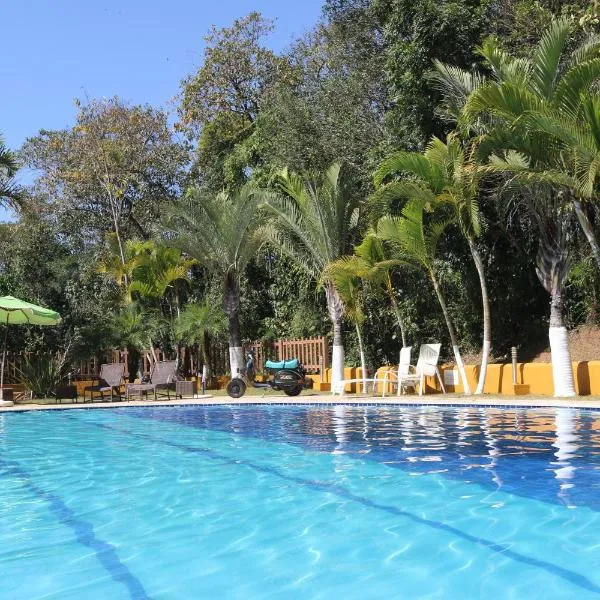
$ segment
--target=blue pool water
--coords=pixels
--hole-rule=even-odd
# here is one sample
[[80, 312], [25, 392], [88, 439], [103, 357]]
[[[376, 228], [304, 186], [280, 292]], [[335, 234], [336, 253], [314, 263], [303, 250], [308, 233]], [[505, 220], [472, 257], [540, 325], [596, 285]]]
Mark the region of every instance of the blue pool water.
[[71, 410], [0, 414], [0, 599], [235, 599], [534, 598], [600, 598], [600, 413], [562, 409], [510, 410], [474, 408], [453, 408], [240, 406], [236, 407], [149, 407], [94, 410]]

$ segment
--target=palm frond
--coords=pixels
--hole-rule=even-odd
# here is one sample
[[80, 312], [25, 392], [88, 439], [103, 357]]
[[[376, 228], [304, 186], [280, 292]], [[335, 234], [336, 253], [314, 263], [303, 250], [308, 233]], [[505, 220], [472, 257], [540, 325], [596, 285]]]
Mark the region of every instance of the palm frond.
[[376, 186], [380, 185], [386, 177], [394, 174], [405, 173], [413, 174], [433, 187], [437, 188], [443, 187], [445, 179], [443, 168], [420, 153], [414, 152], [397, 152], [384, 160], [374, 174], [374, 182]]
[[600, 81], [600, 56], [577, 65], [565, 73], [557, 84], [553, 99], [553, 106], [570, 113], [573, 118], [577, 118], [581, 106], [582, 94], [589, 90], [596, 82]]
[[435, 70], [431, 72], [427, 75], [428, 80], [432, 83], [432, 87], [438, 91], [442, 97], [442, 101], [440, 106], [436, 111], [445, 119], [455, 123], [459, 120], [461, 112], [470, 94], [484, 84], [486, 80], [485, 76], [473, 71], [464, 69], [443, 63], [436, 59], [434, 63]]
[[560, 18], [553, 21], [543, 34], [532, 57], [531, 85], [540, 97], [550, 101], [553, 95], [558, 75], [561, 58], [567, 45], [572, 27], [570, 19], [566, 18]]

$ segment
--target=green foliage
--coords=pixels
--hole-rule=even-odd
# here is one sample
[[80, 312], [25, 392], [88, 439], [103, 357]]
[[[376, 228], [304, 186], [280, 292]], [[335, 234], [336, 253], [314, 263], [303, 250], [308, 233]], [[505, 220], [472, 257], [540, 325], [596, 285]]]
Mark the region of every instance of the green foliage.
[[21, 201], [21, 195], [18, 187], [14, 181], [14, 177], [18, 169], [16, 156], [5, 146], [2, 138], [0, 135], [0, 204], [6, 207], [17, 207]]
[[34, 398], [45, 398], [55, 395], [55, 389], [65, 378], [68, 372], [69, 368], [67, 361], [68, 352], [64, 352], [53, 355], [41, 355], [25, 357], [17, 371], [17, 379], [19, 383], [25, 386], [25, 388], [31, 391]]
[[432, 135], [443, 137], [447, 129], [433, 112], [437, 99], [435, 91], [423, 75], [431, 70], [434, 60], [438, 59], [463, 68], [470, 67], [475, 61], [474, 49], [487, 31], [490, 7], [494, 4], [488, 0], [471, 0], [460, 2], [452, 0], [376, 0], [374, 4], [382, 19], [383, 35], [387, 45], [386, 71], [392, 86], [392, 93], [395, 103], [394, 107], [388, 114], [388, 122], [395, 134], [399, 146], [412, 150], [420, 150]]
[[148, 236], [163, 207], [177, 197], [183, 172], [187, 162], [187, 150], [175, 140], [164, 112], [147, 106], [130, 106], [118, 98], [106, 100], [93, 100], [86, 104], [78, 103], [77, 124], [72, 128], [55, 131], [41, 130], [38, 136], [28, 139], [21, 152], [24, 162], [39, 173], [35, 183], [35, 194], [29, 200], [32, 211], [49, 210], [73, 232], [102, 237], [108, 231], [116, 232], [119, 240], [130, 233], [143, 237]]
[[159, 313], [141, 308], [137, 303], [133, 302], [124, 307], [121, 311], [115, 314], [109, 319], [112, 336], [112, 341], [115, 346], [141, 351], [153, 348], [153, 341], [162, 336], [168, 328], [168, 323]]
[[351, 193], [340, 174], [341, 168], [340, 164], [334, 164], [320, 177], [306, 179], [299, 175], [283, 170], [274, 183], [281, 194], [265, 194], [264, 209], [276, 219], [267, 232], [270, 241], [319, 282], [326, 267], [349, 250], [354, 236], [357, 232], [359, 223], [359, 199]]
[[[478, 352], [481, 324], [479, 284], [462, 232], [476, 241], [487, 271], [496, 354], [526, 339], [538, 340], [547, 320], [547, 297], [536, 279], [534, 260], [544, 213], [524, 189], [539, 185], [555, 190], [566, 206], [579, 198], [589, 231], [598, 230], [597, 198], [600, 143], [599, 58], [597, 40], [587, 38], [598, 31], [598, 2], [550, 0], [325, 0], [322, 20], [279, 55], [265, 45], [275, 23], [254, 12], [208, 34], [203, 62], [181, 83], [178, 128], [188, 136], [186, 144], [179, 143], [162, 111], [113, 99], [79, 105], [76, 126], [59, 131], [44, 131], [27, 142], [19, 158], [37, 170], [35, 183], [22, 196], [18, 223], [0, 226], [0, 290], [57, 309], [65, 319], [58, 328], [11, 328], [8, 346], [24, 350], [58, 349], [71, 339], [75, 355], [83, 358], [114, 344], [142, 350], [154, 342], [166, 347], [177, 338], [204, 346], [206, 335], [220, 337], [220, 301], [234, 326], [238, 316], [245, 339], [323, 335], [328, 326], [324, 299], [339, 325], [343, 313], [365, 319], [365, 347], [370, 365], [397, 360], [401, 326], [410, 343], [449, 339], [429, 280], [432, 270], [444, 291], [460, 345]], [[570, 227], [568, 245], [575, 265], [567, 281], [570, 325], [595, 318], [597, 285], [582, 236]], [[0, 191], [0, 202], [13, 202], [15, 159], [0, 145]], [[345, 324], [351, 359], [357, 359], [353, 328]], [[336, 261], [343, 266], [341, 280], [327, 268]], [[370, 222], [375, 229], [351, 252]], [[556, 15], [566, 16], [540, 37]], [[164, 324], [164, 316], [175, 322], [175, 332]], [[459, 120], [460, 132], [446, 136]], [[373, 172], [378, 189], [373, 196]]]
[[[221, 189], [224, 181], [230, 186], [234, 187], [244, 182], [244, 169], [255, 162], [245, 142], [252, 134], [262, 103], [264, 92], [277, 81], [284, 81], [292, 75], [286, 58], [280, 57], [264, 46], [262, 41], [273, 29], [273, 22], [265, 18], [259, 12], [251, 12], [246, 16], [233, 22], [232, 26], [220, 29], [213, 27], [205, 39], [204, 61], [198, 71], [185, 79], [181, 85], [181, 101], [178, 108], [180, 119], [178, 126], [191, 139], [198, 139], [196, 166], [200, 181], [211, 191], [216, 192]], [[232, 160], [231, 154], [238, 154], [238, 160]]]
[[205, 335], [218, 336], [224, 333], [227, 328], [226, 316], [222, 310], [209, 301], [205, 301], [201, 303], [192, 302], [188, 304], [174, 322], [174, 331], [175, 339], [182, 343], [190, 345], [201, 344], [204, 340]]

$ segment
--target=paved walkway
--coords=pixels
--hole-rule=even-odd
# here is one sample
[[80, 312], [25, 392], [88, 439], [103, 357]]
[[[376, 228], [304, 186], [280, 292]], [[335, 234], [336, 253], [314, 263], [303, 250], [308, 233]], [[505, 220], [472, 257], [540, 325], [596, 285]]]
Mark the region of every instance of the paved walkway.
[[350, 405], [405, 405], [514, 407], [564, 407], [600, 409], [600, 397], [577, 397], [569, 399], [561, 399], [539, 396], [524, 396], [520, 397], [502, 396], [455, 396], [438, 394], [419, 397], [415, 395], [379, 397], [357, 395], [340, 396], [307, 394], [296, 397], [278, 396], [248, 396], [235, 400], [225, 396], [213, 396], [209, 395], [173, 400], [142, 400], [111, 402], [39, 404], [29, 403], [0, 408], [0, 412], [14, 412], [36, 410], [86, 409], [113, 408], [131, 406], [180, 406], [203, 405], [250, 405], [254, 404], [275, 405], [279, 404]]

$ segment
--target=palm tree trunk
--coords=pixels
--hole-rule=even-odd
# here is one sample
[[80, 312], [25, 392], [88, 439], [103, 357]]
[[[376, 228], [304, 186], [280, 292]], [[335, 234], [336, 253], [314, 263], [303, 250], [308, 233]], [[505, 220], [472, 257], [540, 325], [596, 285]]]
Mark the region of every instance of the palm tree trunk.
[[236, 311], [228, 314], [229, 324], [229, 347], [230, 367], [231, 377], [234, 377], [244, 366], [243, 350], [242, 347], [238, 311]]
[[205, 331], [202, 338], [201, 349], [202, 358], [203, 364], [203, 371], [207, 380], [210, 375], [210, 353], [209, 334]]
[[235, 377], [240, 370], [244, 368], [244, 361], [239, 320], [240, 291], [236, 273], [229, 272], [226, 276], [224, 284], [223, 307], [228, 316], [229, 334], [229, 346], [230, 368], [231, 377]]
[[551, 299], [551, 308], [549, 334], [554, 388], [554, 396], [568, 397], [576, 395], [568, 337], [567, 329], [564, 325], [563, 317], [564, 307], [563, 290], [562, 286], [555, 286], [552, 292]]
[[551, 302], [549, 332], [554, 389], [554, 396], [572, 396], [576, 395], [567, 332], [563, 319], [564, 309], [564, 282], [568, 276], [572, 263], [563, 226], [569, 215], [559, 214], [550, 218], [540, 219], [540, 236], [536, 272], [543, 287], [550, 294]]
[[338, 293], [333, 284], [329, 282], [326, 288], [326, 297], [329, 316], [333, 326], [333, 340], [331, 370], [331, 389], [335, 389], [338, 382], [343, 380], [344, 362], [344, 351], [342, 333], [342, 320], [344, 308]]
[[483, 327], [483, 338], [482, 359], [480, 369], [479, 378], [475, 394], [479, 395], [483, 393], [486, 379], [489, 356], [491, 345], [491, 319], [490, 314], [489, 299], [485, 277], [483, 261], [475, 243], [471, 238], [467, 238], [474, 263], [478, 273], [480, 284], [482, 299]]
[[393, 289], [389, 275], [386, 282], [386, 286], [391, 303], [394, 314], [401, 334], [402, 344], [403, 347], [407, 347], [407, 339], [403, 321], [397, 301], [394, 295]]
[[440, 287], [434, 272], [430, 271], [429, 275], [435, 290], [439, 302], [443, 312], [446, 324], [450, 338], [456, 362], [461, 378], [463, 385], [464, 393], [471, 394], [471, 391], [462, 359], [460, 353], [456, 333], [448, 312], [447, 306]]
[[360, 326], [355, 322], [355, 327], [358, 341], [362, 376], [362, 393], [366, 394], [367, 392], [366, 360], [365, 359], [364, 347], [362, 337]]
[[590, 221], [585, 208], [580, 200], [574, 200], [573, 202], [576, 214], [582, 230], [591, 247], [594, 258], [599, 269], [600, 269], [600, 247], [593, 227]]

